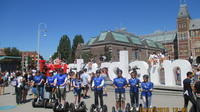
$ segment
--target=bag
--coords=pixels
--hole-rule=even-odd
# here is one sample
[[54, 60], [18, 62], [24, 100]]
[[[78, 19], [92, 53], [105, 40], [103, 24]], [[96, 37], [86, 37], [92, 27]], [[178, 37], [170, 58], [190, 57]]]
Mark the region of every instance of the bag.
[[11, 86], [17, 86], [18, 85], [17, 80], [13, 80], [12, 82], [11, 80]]

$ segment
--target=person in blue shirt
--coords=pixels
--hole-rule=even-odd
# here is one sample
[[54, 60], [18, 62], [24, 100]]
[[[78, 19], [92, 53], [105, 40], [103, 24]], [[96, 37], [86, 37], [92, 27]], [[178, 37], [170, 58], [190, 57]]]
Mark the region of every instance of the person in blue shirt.
[[82, 78], [81, 80], [80, 76], [82, 73], [82, 71], [78, 72], [80, 73], [77, 73], [75, 78], [73, 79], [72, 80], [72, 85], [74, 88], [74, 100], [75, 98], [74, 104], [77, 105], [77, 98], [78, 100], [78, 105], [81, 101], [81, 94], [83, 85]]
[[[122, 111], [124, 111], [125, 107], [125, 88], [127, 87], [127, 83], [126, 78], [125, 79], [122, 75], [122, 70], [118, 69], [117, 70], [117, 78], [114, 79], [113, 86], [115, 89], [115, 93], [116, 105], [116, 109]], [[121, 96], [121, 100], [120, 98]]]
[[55, 90], [56, 90], [54, 85], [55, 77], [54, 75], [53, 77], [53, 72], [51, 69], [49, 72], [49, 76], [48, 76], [45, 84], [46, 86], [46, 91], [50, 93], [50, 99], [53, 99], [51, 98], [55, 99]]
[[144, 81], [141, 83], [141, 95], [143, 102], [144, 108], [150, 108], [151, 106], [152, 93], [153, 87], [153, 83], [148, 80], [149, 78], [149, 76], [148, 75], [144, 75], [143, 78]]
[[99, 105], [99, 100], [97, 99], [100, 99], [100, 105], [102, 108], [103, 104], [103, 91], [104, 81], [103, 77], [100, 77], [100, 70], [97, 70], [96, 72], [96, 76], [94, 78], [92, 83], [92, 87], [94, 90], [95, 101], [93, 102], [95, 102], [95, 106], [98, 107]]
[[67, 75], [65, 74], [63, 74], [63, 69], [59, 69], [58, 72], [58, 73], [55, 77], [54, 86], [58, 87], [57, 88], [56, 92], [57, 90], [57, 97], [60, 98], [62, 99], [59, 99], [59, 103], [63, 104], [61, 105], [64, 106], [66, 95], [66, 86], [68, 83]]
[[137, 71], [133, 71], [132, 73], [131, 71], [131, 77], [128, 81], [129, 87], [130, 85], [130, 94], [131, 106], [134, 107], [138, 108], [139, 104], [139, 87], [140, 81], [137, 77]]
[[43, 74], [40, 73], [40, 71], [37, 71], [35, 76], [33, 78], [33, 92], [36, 96], [37, 94], [37, 97], [41, 97], [43, 100], [44, 92], [44, 78]]

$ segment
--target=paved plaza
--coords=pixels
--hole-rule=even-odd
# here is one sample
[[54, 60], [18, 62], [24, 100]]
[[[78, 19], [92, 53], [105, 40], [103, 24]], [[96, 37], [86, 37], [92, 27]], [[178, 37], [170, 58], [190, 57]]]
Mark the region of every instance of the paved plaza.
[[[31, 101], [31, 96], [28, 95], [28, 98], [29, 102], [25, 104], [17, 105], [16, 106], [15, 99], [15, 95], [13, 95], [14, 91], [14, 88], [10, 86], [6, 88], [6, 94], [0, 96], [0, 107], [5, 106], [7, 106], [9, 105], [14, 107], [12, 109], [4, 110], [3, 110], [0, 108], [0, 112], [53, 112], [53, 110], [52, 109], [36, 108], [32, 108]], [[152, 106], [161, 107], [168, 107], [170, 108], [177, 107], [181, 108], [182, 107], [184, 102], [183, 101], [182, 92], [180, 91], [174, 91], [158, 90], [154, 90], [153, 94], [152, 105]], [[112, 87], [109, 86], [109, 90], [108, 95], [107, 97], [104, 97], [104, 102], [108, 107], [108, 111], [111, 112], [111, 108], [115, 105], [114, 91]], [[83, 100], [87, 103], [86, 104], [88, 109], [90, 108], [90, 106], [94, 101], [94, 96], [92, 92], [90, 91], [89, 93], [91, 97], [91, 98]], [[69, 92], [67, 95], [67, 100], [70, 102], [72, 102], [74, 97], [73, 96], [73, 92]], [[129, 102], [130, 100], [128, 92], [126, 92], [126, 102]]]

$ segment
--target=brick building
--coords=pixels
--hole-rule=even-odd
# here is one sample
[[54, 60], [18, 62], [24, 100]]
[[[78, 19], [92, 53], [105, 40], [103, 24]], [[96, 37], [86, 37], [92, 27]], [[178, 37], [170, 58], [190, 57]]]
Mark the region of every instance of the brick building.
[[87, 44], [79, 44], [77, 48], [76, 54], [76, 58], [80, 58], [82, 53], [89, 52], [96, 58], [94, 59], [98, 61], [101, 56], [105, 56], [104, 55], [106, 51], [105, 49], [107, 48], [111, 56], [111, 61], [119, 61], [119, 51], [122, 50], [127, 50], [129, 54], [129, 61], [139, 60], [143, 60], [147, 61], [148, 58], [150, 53], [157, 52], [162, 52], [165, 50], [163, 45], [161, 43], [157, 42], [155, 43], [154, 41], [147, 39], [142, 39], [135, 35], [128, 32], [124, 29], [120, 29], [122, 30], [100, 32], [102, 33], [98, 36], [90, 39]]
[[176, 17], [177, 29], [176, 31], [173, 31], [159, 32], [147, 35], [141, 36], [141, 38], [148, 39], [158, 42], [161, 42], [165, 47], [168, 53], [168, 54], [171, 58], [172, 59], [178, 59], [176, 58], [183, 59], [190, 59], [188, 58], [192, 56], [192, 58], [197, 61], [193, 61], [199, 63], [200, 63], [200, 19], [192, 19], [188, 10], [188, 8], [186, 4], [181, 4], [180, 7], [177, 18]]

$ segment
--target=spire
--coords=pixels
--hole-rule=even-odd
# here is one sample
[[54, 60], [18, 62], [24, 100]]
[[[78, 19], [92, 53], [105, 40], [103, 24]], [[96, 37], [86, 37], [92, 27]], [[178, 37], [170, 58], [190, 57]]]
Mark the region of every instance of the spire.
[[179, 11], [177, 19], [178, 18], [188, 18], [186, 17], [190, 18], [190, 16], [187, 5], [185, 1], [186, 0], [181, 0], [180, 8]]

